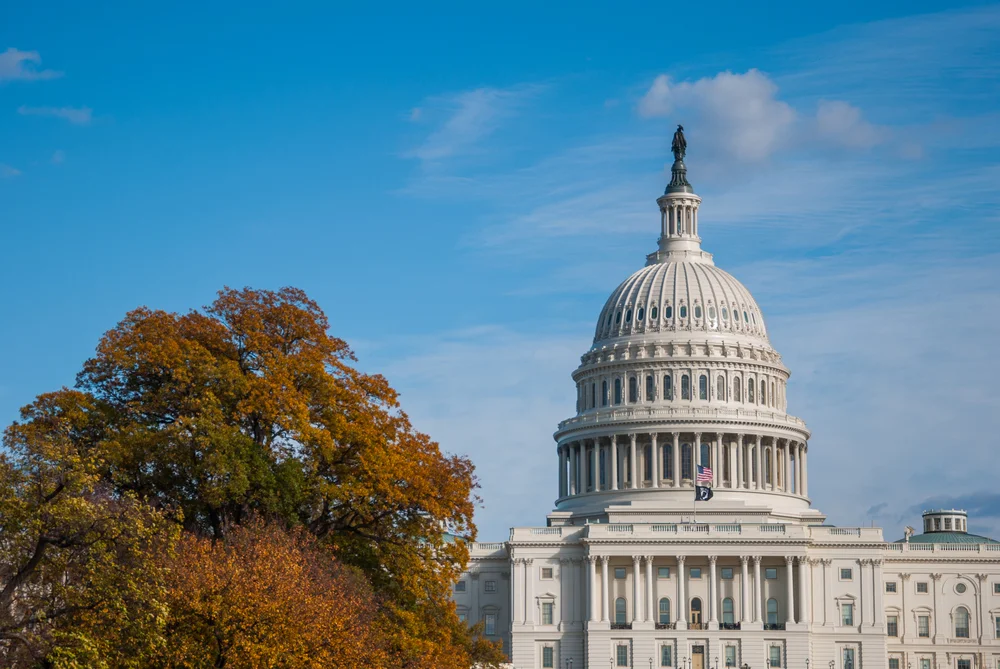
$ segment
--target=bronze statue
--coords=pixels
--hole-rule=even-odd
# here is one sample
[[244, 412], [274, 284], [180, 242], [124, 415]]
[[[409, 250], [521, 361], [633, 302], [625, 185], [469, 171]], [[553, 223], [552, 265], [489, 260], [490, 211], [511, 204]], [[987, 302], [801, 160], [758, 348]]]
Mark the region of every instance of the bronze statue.
[[685, 157], [687, 144], [683, 132], [683, 125], [678, 125], [672, 141], [671, 149], [676, 160], [680, 161]]

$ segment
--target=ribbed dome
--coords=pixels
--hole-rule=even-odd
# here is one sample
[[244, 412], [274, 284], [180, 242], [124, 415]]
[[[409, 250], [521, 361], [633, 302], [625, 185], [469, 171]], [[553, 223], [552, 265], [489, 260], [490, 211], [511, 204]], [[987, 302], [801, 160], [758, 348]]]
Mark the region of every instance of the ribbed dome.
[[641, 334], [703, 332], [728, 335], [769, 344], [763, 317], [757, 304], [747, 289], [732, 276], [703, 258], [692, 262], [680, 261], [656, 262], [637, 271], [622, 283], [611, 295], [601, 312], [595, 334], [595, 344], [611, 339]]

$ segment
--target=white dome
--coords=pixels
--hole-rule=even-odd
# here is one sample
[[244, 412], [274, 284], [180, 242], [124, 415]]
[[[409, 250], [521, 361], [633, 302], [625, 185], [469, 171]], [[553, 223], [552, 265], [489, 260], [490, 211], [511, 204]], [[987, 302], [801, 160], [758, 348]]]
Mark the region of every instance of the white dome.
[[759, 307], [747, 289], [731, 275], [700, 257], [689, 261], [656, 262], [637, 271], [619, 285], [606, 302], [598, 320], [594, 341], [595, 347], [617, 338], [654, 333], [687, 333], [694, 332], [727, 335], [726, 339], [744, 339], [750, 342], [769, 344], [763, 317]]

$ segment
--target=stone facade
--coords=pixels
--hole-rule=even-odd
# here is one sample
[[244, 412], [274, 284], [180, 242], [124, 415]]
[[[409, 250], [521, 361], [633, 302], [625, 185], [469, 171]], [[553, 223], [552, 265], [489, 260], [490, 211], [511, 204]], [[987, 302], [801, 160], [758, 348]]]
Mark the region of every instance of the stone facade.
[[[613, 291], [598, 318], [594, 341], [574, 373], [578, 411], [556, 430], [557, 501], [544, 526], [512, 529], [507, 542], [472, 544], [470, 568], [454, 589], [459, 612], [470, 624], [485, 621], [489, 637], [501, 639], [515, 669], [612, 667], [702, 669], [725, 667], [820, 669], [1000, 669], [1000, 543], [968, 533], [963, 510], [925, 512], [923, 532], [889, 544], [879, 528], [829, 527], [808, 496], [808, 429], [803, 421], [787, 413], [785, 389], [789, 373], [769, 341], [763, 315], [745, 286], [717, 267], [699, 243], [699, 204], [677, 159], [671, 185], [660, 199], [660, 243], [645, 265]], [[693, 502], [698, 473], [714, 493], [710, 501]]]

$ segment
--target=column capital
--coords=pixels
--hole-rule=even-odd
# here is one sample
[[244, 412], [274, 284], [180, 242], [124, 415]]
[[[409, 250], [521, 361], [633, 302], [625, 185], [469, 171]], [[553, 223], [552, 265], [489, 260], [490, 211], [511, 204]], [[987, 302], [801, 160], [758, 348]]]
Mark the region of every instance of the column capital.
[[910, 573], [899, 573], [898, 575], [901, 580], [906, 581], [910, 579], [911, 575]]
[[882, 559], [876, 558], [869, 561], [873, 567], [882, 567], [884, 562]]
[[651, 555], [645, 555], [647, 556], [643, 556], [643, 558], [647, 563], [652, 564], [655, 558], [655, 556]]
[[791, 567], [795, 558], [792, 556], [786, 556], [785, 558], [786, 566]]
[[596, 564], [600, 559], [600, 556], [594, 555], [590, 554], [592, 555], [587, 555], [584, 559], [589, 563], [592, 565]]
[[747, 565], [751, 558], [750, 556], [745, 555], [741, 555], [740, 558], [741, 562], [743, 565]]
[[796, 558], [799, 565], [801, 566], [810, 562], [810, 559], [806, 556], [799, 556]]
[[762, 556], [757, 555], [759, 556], [752, 556], [752, 558], [755, 563], [755, 564], [759, 566], [762, 561]]
[[679, 564], [682, 565], [684, 564], [686, 557], [687, 556], [680, 555], [679, 556], [675, 556]]
[[943, 574], [939, 573], [933, 573], [929, 576], [933, 579], [931, 580], [937, 581], [941, 579]]
[[610, 556], [604, 555], [598, 557], [601, 561], [603, 565], [608, 563], [610, 559]]
[[635, 555], [632, 557], [633, 565], [638, 565], [640, 562], [643, 556]]
[[977, 572], [976, 577], [981, 583], [987, 579], [988, 577], [989, 579], [989, 574], [982, 573], [978, 573]]
[[637, 433], [633, 432], [632, 433], [628, 433], [628, 435], [630, 439], [633, 443], [636, 441], [637, 437]]
[[711, 555], [707, 557], [711, 565], [715, 565], [717, 561], [717, 556], [715, 555]]
[[824, 566], [830, 566], [832, 563], [832, 559], [828, 558], [821, 558], [820, 561]]

